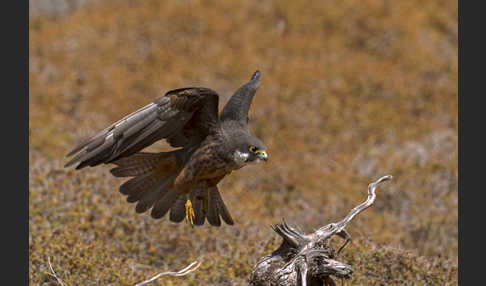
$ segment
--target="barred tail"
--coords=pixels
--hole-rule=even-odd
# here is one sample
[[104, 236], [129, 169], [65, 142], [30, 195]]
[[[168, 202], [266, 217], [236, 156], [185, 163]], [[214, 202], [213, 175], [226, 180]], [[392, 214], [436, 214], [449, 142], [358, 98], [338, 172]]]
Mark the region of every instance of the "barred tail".
[[153, 170], [155, 170], [162, 160], [166, 159], [172, 159], [173, 155], [172, 152], [150, 153], [139, 152], [131, 156], [122, 158], [116, 161], [112, 162], [118, 166], [110, 170], [113, 175], [117, 177], [124, 177], [137, 176], [145, 174]]
[[[223, 200], [217, 187], [195, 187], [189, 194], [189, 198], [192, 202], [195, 216], [194, 221], [194, 225], [203, 225], [206, 219], [207, 219], [210, 225], [217, 226], [221, 226], [221, 219], [229, 225], [233, 225], [234, 222]], [[187, 197], [182, 195], [177, 198], [170, 211], [170, 220], [177, 223], [182, 221], [185, 216], [185, 204]]]
[[140, 152], [130, 156], [119, 159], [112, 162], [118, 166], [109, 171], [116, 177], [126, 177], [133, 176], [133, 178], [125, 182], [120, 186], [119, 191], [123, 194], [127, 196], [127, 202], [133, 203], [138, 202], [135, 209], [137, 213], [143, 213], [152, 207], [151, 217], [160, 218], [164, 216], [176, 200], [178, 196], [171, 188], [172, 184], [178, 173], [179, 169], [176, 158], [175, 152], [147, 153]]
[[178, 223], [184, 220], [185, 216], [185, 203], [188, 198], [191, 200], [195, 214], [194, 225], [203, 225], [206, 219], [212, 226], [220, 226], [222, 220], [229, 225], [233, 225], [234, 222], [222, 198], [217, 186], [207, 187], [205, 184], [196, 186], [188, 195], [176, 193], [172, 188], [174, 181], [180, 170], [176, 158], [176, 151], [171, 152], [153, 153], [145, 153], [141, 152], [130, 156], [119, 159], [113, 162], [117, 166], [109, 171], [116, 177], [134, 177], [120, 185], [119, 191], [123, 194], [127, 196], [127, 202], [133, 203], [138, 202], [135, 209], [137, 213], [143, 213], [152, 207], [151, 216], [156, 219], [164, 217], [170, 211], [169, 219], [174, 222]]

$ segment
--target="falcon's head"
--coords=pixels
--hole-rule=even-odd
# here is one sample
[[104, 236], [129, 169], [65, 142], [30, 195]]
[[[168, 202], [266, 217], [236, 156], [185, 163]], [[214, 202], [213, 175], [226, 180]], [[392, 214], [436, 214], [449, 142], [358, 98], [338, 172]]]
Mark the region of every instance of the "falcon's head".
[[230, 145], [234, 148], [232, 148], [231, 152], [233, 159], [238, 165], [242, 166], [252, 162], [265, 161], [265, 163], [268, 159], [268, 155], [266, 151], [266, 147], [264, 143], [258, 138], [253, 136], [246, 132], [239, 132], [230, 136]]

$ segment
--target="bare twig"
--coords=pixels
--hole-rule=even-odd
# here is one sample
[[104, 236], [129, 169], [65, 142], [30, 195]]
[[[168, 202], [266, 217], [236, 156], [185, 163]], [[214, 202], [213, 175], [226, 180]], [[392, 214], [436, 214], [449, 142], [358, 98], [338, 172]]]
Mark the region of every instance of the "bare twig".
[[337, 234], [347, 240], [351, 238], [347, 234], [343, 232], [348, 223], [358, 214], [368, 208], [374, 203], [376, 196], [375, 190], [378, 185], [383, 182], [392, 179], [392, 175], [385, 175], [374, 182], [368, 185], [368, 196], [365, 202], [362, 203], [351, 210], [347, 216], [340, 221], [336, 223], [332, 223], [318, 229], [313, 235], [317, 237], [316, 241], [321, 241], [326, 239], [330, 237], [335, 234]]
[[350, 212], [344, 219], [337, 223], [338, 227], [342, 227], [343, 228], [358, 214], [368, 208], [374, 203], [376, 196], [375, 192], [377, 185], [385, 181], [392, 179], [392, 175], [385, 175], [369, 185], [368, 188], [368, 196], [366, 201], [352, 209]]
[[50, 259], [50, 257], [48, 257], [48, 262], [50, 270], [53, 273], [46, 273], [56, 278], [57, 282], [62, 286], [66, 286], [63, 282], [57, 275], [53, 269]]
[[154, 281], [163, 276], [169, 275], [172, 276], [183, 276], [187, 274], [196, 270], [201, 264], [201, 262], [195, 261], [183, 269], [179, 271], [175, 272], [171, 271], [160, 273], [153, 277], [149, 279], [139, 283], [135, 284], [135, 286], [140, 286], [145, 285]]

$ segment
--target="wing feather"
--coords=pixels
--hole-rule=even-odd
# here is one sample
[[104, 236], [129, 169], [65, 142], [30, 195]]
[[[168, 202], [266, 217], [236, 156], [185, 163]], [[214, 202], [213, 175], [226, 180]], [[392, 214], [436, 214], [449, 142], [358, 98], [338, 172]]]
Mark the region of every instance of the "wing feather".
[[76, 169], [80, 169], [86, 166], [95, 166], [102, 163], [109, 163], [120, 158], [129, 156], [162, 139], [167, 139], [182, 133], [192, 135], [189, 141], [193, 144], [199, 143], [204, 137], [213, 132], [217, 132], [219, 126], [218, 111], [218, 94], [212, 90], [205, 88], [183, 88], [170, 91], [155, 101], [126, 116], [104, 129], [82, 144], [73, 149], [67, 156], [74, 156], [64, 167], [68, 167], [78, 163]]
[[251, 105], [252, 100], [260, 84], [261, 80], [261, 73], [258, 69], [252, 76], [250, 80], [238, 89], [230, 99], [223, 109], [220, 117], [221, 121], [232, 120], [240, 122], [242, 126], [246, 126], [248, 122], [248, 115], [249, 109]]

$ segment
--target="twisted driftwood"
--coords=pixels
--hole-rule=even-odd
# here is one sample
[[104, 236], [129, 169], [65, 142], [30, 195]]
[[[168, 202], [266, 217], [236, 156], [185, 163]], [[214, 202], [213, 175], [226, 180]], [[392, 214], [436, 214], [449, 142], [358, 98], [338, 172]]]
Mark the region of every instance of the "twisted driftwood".
[[[283, 238], [283, 241], [279, 248], [269, 255], [263, 257], [254, 268], [251, 275], [250, 282], [250, 286], [297, 286], [337, 285], [331, 276], [343, 279], [349, 278], [353, 271], [350, 266], [335, 259], [352, 238], [346, 231], [345, 228], [350, 221], [358, 214], [372, 205], [376, 197], [375, 190], [378, 184], [384, 181], [390, 180], [393, 176], [387, 175], [368, 185], [368, 197], [366, 201], [351, 210], [349, 214], [343, 219], [336, 223], [331, 223], [310, 234], [306, 234], [298, 227], [289, 225], [285, 221], [272, 227], [275, 232]], [[329, 243], [330, 239], [334, 234], [346, 240], [336, 253]]]

